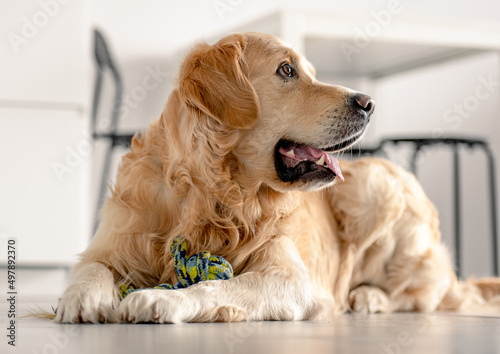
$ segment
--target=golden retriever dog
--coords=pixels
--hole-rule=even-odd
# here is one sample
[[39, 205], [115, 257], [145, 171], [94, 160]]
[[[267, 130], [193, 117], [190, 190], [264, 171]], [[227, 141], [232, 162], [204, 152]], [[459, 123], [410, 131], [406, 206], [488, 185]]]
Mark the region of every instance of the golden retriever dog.
[[[495, 301], [500, 287], [496, 278], [464, 283], [457, 281], [448, 252], [441, 243], [436, 212], [414, 177], [400, 168], [382, 160], [366, 159], [340, 163], [332, 154], [349, 148], [361, 138], [375, 109], [371, 97], [346, 88], [317, 82], [312, 64], [274, 36], [255, 33], [230, 34], [213, 45], [199, 44], [185, 58], [176, 84], [161, 115], [140, 137], [135, 135], [129, 153], [123, 158], [112, 193], [103, 206], [100, 227], [75, 269], [73, 281], [60, 299], [55, 320], [59, 322], [147, 322], [170, 323], [202, 321], [277, 320], [304, 320], [321, 318], [325, 314], [344, 311], [369, 312], [459, 310], [471, 305]], [[232, 265], [235, 277], [228, 280], [204, 281], [183, 289], [173, 290], [146, 289], [134, 292], [121, 300], [118, 289], [120, 283], [146, 288], [162, 283], [177, 283], [170, 246], [177, 234], [186, 240], [190, 255], [206, 250], [225, 259]]]

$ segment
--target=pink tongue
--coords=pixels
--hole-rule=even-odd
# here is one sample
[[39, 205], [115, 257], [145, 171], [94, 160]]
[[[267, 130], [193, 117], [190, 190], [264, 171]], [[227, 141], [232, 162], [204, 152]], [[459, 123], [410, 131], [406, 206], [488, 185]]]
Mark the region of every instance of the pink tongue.
[[[307, 160], [315, 162], [321, 159], [322, 156], [324, 156], [325, 162], [329, 169], [333, 171], [343, 182], [344, 178], [341, 171], [338, 160], [321, 150], [306, 146], [294, 146], [294, 147], [287, 149], [280, 147], [279, 152], [288, 158], [293, 159], [299, 161], [303, 161]], [[293, 155], [291, 155], [291, 151], [293, 151]]]
[[339, 161], [335, 158], [328, 154], [324, 152], [323, 153], [325, 156], [325, 161], [329, 169], [330, 169], [343, 181], [345, 181], [340, 168]]

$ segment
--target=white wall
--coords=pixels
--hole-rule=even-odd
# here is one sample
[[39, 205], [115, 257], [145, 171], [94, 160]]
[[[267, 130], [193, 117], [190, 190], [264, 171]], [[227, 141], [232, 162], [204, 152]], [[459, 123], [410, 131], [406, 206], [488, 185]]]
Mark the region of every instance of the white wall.
[[[142, 58], [154, 56], [167, 56], [179, 48], [183, 48], [203, 37], [207, 38], [225, 31], [229, 31], [243, 23], [277, 10], [312, 11], [341, 16], [359, 16], [361, 23], [370, 18], [371, 12], [386, 8], [390, 0], [353, 0], [349, 1], [333, 0], [311, 0], [307, 1], [295, 0], [286, 1], [282, 0], [197, 0], [188, 2], [179, 0], [164, 2], [149, 0], [138, 2], [130, 0], [108, 0], [104, 1], [93, 1], [92, 17], [95, 24], [104, 29], [114, 38], [115, 47], [124, 58]], [[482, 21], [486, 20], [499, 21], [500, 2], [493, 0], [480, 0], [473, 2], [462, 0], [455, 1], [451, 0], [400, 0], [399, 2], [404, 9], [397, 17], [401, 19], [416, 19], [429, 22], [452, 21], [458, 22], [463, 19]], [[225, 10], [215, 10], [225, 4]]]

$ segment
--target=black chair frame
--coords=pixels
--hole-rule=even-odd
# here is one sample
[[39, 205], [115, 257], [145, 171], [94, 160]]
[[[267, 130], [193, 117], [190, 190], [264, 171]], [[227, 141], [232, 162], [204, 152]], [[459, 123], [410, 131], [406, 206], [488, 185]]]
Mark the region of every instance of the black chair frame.
[[[94, 30], [94, 52], [96, 64], [96, 76], [94, 88], [93, 102], [91, 119], [93, 136], [94, 140], [107, 140], [108, 142], [106, 149], [103, 166], [101, 181], [96, 209], [96, 215], [94, 223], [94, 233], [97, 229], [99, 224], [99, 219], [98, 215], [102, 207], [108, 186], [109, 174], [111, 164], [112, 154], [115, 148], [119, 146], [129, 147], [134, 134], [118, 134], [118, 125], [120, 110], [122, 104], [123, 88], [123, 82], [119, 71], [111, 55], [105, 40], [99, 30]], [[111, 118], [105, 131], [98, 131], [97, 123], [97, 119], [104, 73], [107, 69], [111, 73], [115, 88], [114, 100], [111, 114]]]

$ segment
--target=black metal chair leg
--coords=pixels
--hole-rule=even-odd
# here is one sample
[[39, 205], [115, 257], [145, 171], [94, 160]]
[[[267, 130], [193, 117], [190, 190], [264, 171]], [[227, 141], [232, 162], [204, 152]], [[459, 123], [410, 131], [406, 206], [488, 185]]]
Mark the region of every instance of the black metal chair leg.
[[108, 188], [109, 174], [111, 163], [113, 148], [112, 143], [109, 143], [106, 149], [105, 157], [104, 159], [103, 168], [99, 193], [97, 203], [97, 207], [96, 211], [97, 215], [94, 222], [94, 235], [97, 230], [100, 222], [99, 214], [106, 198], [106, 192]]
[[97, 129], [97, 116], [100, 99], [101, 93], [103, 74], [101, 69], [97, 67], [96, 73], [96, 77], [94, 87], [93, 103], [91, 117], [92, 121], [91, 119], [92, 132], [94, 133]]
[[[97, 65], [97, 74], [94, 89], [94, 96], [92, 114], [92, 121], [93, 135], [94, 139], [106, 139], [109, 141], [104, 160], [101, 182], [97, 203], [94, 225], [94, 231], [97, 230], [99, 222], [99, 214], [105, 199], [109, 178], [109, 173], [111, 162], [113, 149], [118, 145], [126, 145], [125, 140], [130, 143], [130, 135], [118, 135], [117, 130], [121, 104], [122, 104], [123, 86], [122, 80], [118, 69], [111, 56], [103, 36], [98, 30], [94, 30], [94, 52]], [[97, 131], [97, 115], [101, 92], [102, 82], [102, 70], [109, 69], [111, 73], [115, 87], [115, 97], [112, 107], [111, 118], [107, 125], [105, 133]]]
[[491, 223], [492, 244], [493, 264], [494, 275], [499, 277], [500, 273], [500, 266], [498, 258], [498, 241], [497, 237], [498, 233], [497, 214], [496, 193], [497, 193], [496, 184], [496, 173], [495, 169], [494, 156], [492, 151], [487, 144], [483, 144], [482, 147], [485, 151], [488, 161], [489, 178], [490, 190], [490, 201]]
[[457, 277], [460, 278], [462, 274], [461, 259], [461, 217], [460, 219], [461, 211], [461, 201], [460, 178], [460, 170], [459, 147], [457, 144], [453, 144], [453, 159], [454, 181], [453, 185], [454, 191], [454, 218], [455, 240], [455, 260]]
[[420, 147], [417, 143], [417, 145], [415, 145], [414, 150], [410, 163], [411, 164], [410, 167], [412, 173], [416, 176], [417, 176], [417, 163], [418, 155], [420, 151]]

